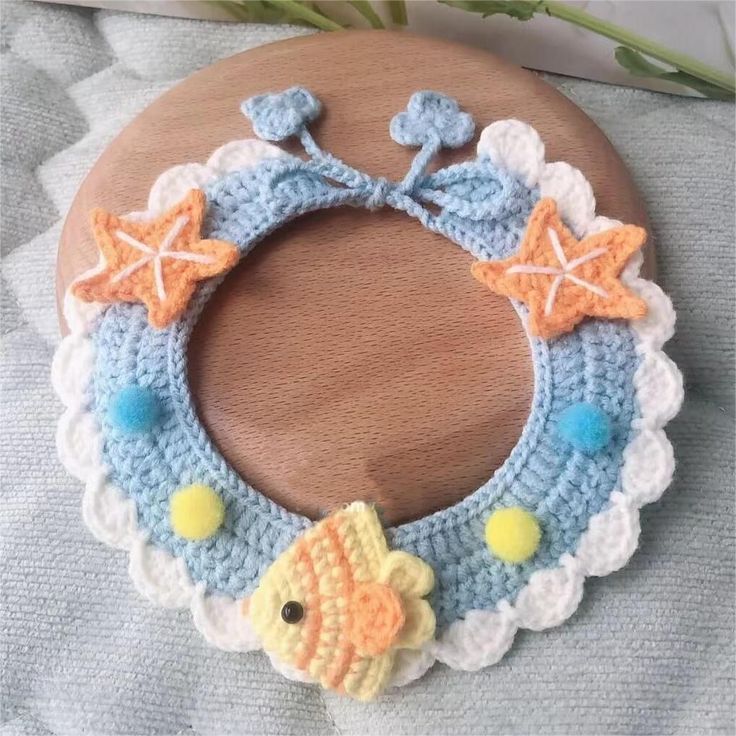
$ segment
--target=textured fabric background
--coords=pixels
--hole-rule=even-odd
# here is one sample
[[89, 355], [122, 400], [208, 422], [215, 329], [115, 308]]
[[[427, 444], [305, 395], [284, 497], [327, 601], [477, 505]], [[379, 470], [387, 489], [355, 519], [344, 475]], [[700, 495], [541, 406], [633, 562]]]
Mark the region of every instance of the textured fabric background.
[[661, 502], [644, 510], [641, 548], [625, 571], [587, 584], [584, 603], [568, 625], [548, 633], [520, 635], [510, 654], [497, 666], [481, 673], [456, 673], [438, 665], [424, 678], [368, 707], [290, 682], [274, 672], [263, 655], [231, 655], [206, 646], [186, 614], [156, 609], [140, 598], [127, 578], [125, 556], [96, 542], [81, 524], [81, 487], [62, 470], [55, 456], [54, 430], [61, 409], [49, 384], [49, 363], [58, 335], [54, 299], [54, 262], [61, 219], [86, 171], [119, 129], [160, 93], [191, 72], [221, 57], [295, 33], [296, 29], [225, 25], [2, 1], [2, 420], [0, 424], [0, 714], [0, 734], [247, 734], [560, 733], [693, 734], [734, 732], [734, 106], [556, 78], [549, 80], [585, 110], [607, 133], [631, 168], [648, 205], [658, 246], [660, 280], [678, 308], [678, 332], [668, 349], [685, 373], [689, 395], [679, 418], [668, 428], [679, 459], [676, 481]]

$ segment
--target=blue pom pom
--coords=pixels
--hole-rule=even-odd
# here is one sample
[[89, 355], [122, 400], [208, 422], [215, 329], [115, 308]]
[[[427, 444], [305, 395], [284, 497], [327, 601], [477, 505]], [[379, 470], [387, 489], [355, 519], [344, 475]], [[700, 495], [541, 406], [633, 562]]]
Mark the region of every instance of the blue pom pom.
[[265, 94], [252, 97], [242, 103], [241, 110], [251, 120], [255, 134], [262, 139], [272, 141], [281, 141], [298, 134], [305, 125], [318, 117], [321, 110], [321, 105], [318, 99], [309, 91], [300, 87], [293, 87], [283, 92], [274, 94]]
[[559, 417], [557, 430], [560, 437], [571, 445], [577, 450], [588, 453], [594, 453], [604, 448], [610, 443], [612, 435], [611, 421], [607, 414], [593, 403], [580, 402], [571, 405], [564, 410]]
[[161, 402], [154, 392], [147, 388], [136, 385], [130, 385], [118, 391], [111, 399], [108, 411], [109, 418], [114, 427], [126, 434], [135, 434], [150, 431], [157, 423], [161, 414]]
[[423, 90], [412, 95], [407, 106], [407, 110], [394, 116], [390, 124], [390, 136], [399, 144], [407, 146], [420, 146], [434, 138], [438, 139], [444, 148], [460, 148], [473, 137], [475, 126], [471, 116], [461, 111], [455, 100], [442, 94]]

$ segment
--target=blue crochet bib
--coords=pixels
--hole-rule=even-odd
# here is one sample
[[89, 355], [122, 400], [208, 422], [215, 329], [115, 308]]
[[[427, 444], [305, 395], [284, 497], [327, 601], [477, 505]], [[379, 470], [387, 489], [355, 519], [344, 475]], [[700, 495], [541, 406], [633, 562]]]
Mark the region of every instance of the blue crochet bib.
[[[141, 592], [160, 605], [191, 608], [196, 625], [211, 643], [236, 652], [264, 648], [281, 671], [364, 700], [421, 675], [436, 659], [460, 669], [476, 669], [500, 660], [519, 628], [542, 629], [562, 623], [577, 607], [586, 575], [604, 575], [624, 565], [637, 546], [639, 507], [658, 498], [670, 481], [675, 461], [662, 427], [677, 412], [682, 398], [681, 375], [660, 349], [673, 332], [674, 317], [669, 300], [655, 285], [638, 277], [643, 231], [596, 215], [592, 189], [581, 173], [563, 162], [545, 163], [543, 142], [529, 125], [513, 120], [495, 122], [482, 131], [475, 159], [430, 173], [427, 167], [441, 147], [461, 148], [474, 136], [474, 121], [450, 98], [432, 92], [417, 92], [389, 126], [394, 141], [420, 149], [405, 179], [396, 183], [356, 170], [318, 147], [307, 126], [320, 113], [319, 101], [304, 88], [249, 99], [242, 107], [261, 140], [300, 139], [308, 158], [297, 158], [262, 140], [233, 141], [218, 149], [206, 163], [174, 167], [156, 180], [145, 211], [119, 217], [100, 210], [93, 213], [93, 230], [102, 255], [99, 266], [76, 281], [66, 295], [65, 312], [71, 331], [56, 352], [54, 386], [67, 407], [59, 425], [58, 450], [67, 468], [84, 482], [83, 516], [96, 537], [131, 553], [130, 573]], [[187, 379], [187, 342], [203, 307], [230, 268], [268, 234], [301, 214], [336, 206], [399, 210], [471, 253], [477, 260], [472, 273], [493, 291], [509, 296], [530, 337], [535, 379], [532, 409], [518, 444], [492, 478], [456, 505], [395, 528], [382, 528], [374, 510], [360, 503], [315, 522], [278, 506], [238, 476], [210, 440], [197, 415]]]

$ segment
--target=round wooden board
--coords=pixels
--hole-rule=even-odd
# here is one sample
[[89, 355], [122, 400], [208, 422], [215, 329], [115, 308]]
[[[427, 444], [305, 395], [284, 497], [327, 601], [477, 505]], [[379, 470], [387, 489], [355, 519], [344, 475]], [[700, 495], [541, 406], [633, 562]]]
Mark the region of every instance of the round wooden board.
[[[470, 276], [471, 257], [442, 237], [428, 232], [406, 215], [385, 209], [375, 214], [348, 208], [309, 215], [273, 234], [234, 270], [207, 306], [189, 344], [189, 377], [202, 421], [230, 464], [255, 487], [286, 507], [315, 518], [352, 499], [375, 501], [391, 524], [414, 519], [457, 502], [485, 482], [513, 450], [527, 417], [534, 384], [527, 340], [508, 301], [490, 293]], [[119, 214], [145, 208], [149, 188], [160, 172], [175, 164], [205, 160], [213, 150], [228, 141], [253, 136], [249, 123], [239, 111], [240, 102], [251, 95], [303, 84], [322, 100], [325, 110], [313, 132], [324, 148], [370, 174], [401, 179], [414, 154], [390, 140], [387, 124], [417, 89], [432, 89], [452, 95], [475, 118], [478, 132], [493, 120], [515, 116], [534, 125], [546, 143], [547, 160], [565, 160], [584, 171], [596, 193], [599, 213], [646, 227], [646, 215], [628, 172], [608, 140], [584, 113], [536, 76], [477, 49], [397, 32], [353, 31], [300, 38], [265, 46], [226, 59], [188, 78], [145, 110], [108, 147], [84, 181], [69, 212], [60, 243], [57, 286], [59, 299], [70, 282], [98, 259], [87, 221], [87, 212], [97, 205]], [[473, 157], [474, 143], [440, 158], [439, 165]]]

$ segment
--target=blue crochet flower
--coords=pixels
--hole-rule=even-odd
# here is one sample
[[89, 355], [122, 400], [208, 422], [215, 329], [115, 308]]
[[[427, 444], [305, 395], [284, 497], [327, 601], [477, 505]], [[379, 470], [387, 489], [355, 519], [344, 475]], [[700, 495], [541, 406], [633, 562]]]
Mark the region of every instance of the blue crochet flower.
[[257, 136], [264, 140], [281, 141], [297, 134], [306, 124], [319, 116], [321, 109], [321, 103], [312, 93], [302, 87], [293, 87], [281, 93], [258, 95], [250, 98], [241, 104], [241, 110], [252, 122], [253, 128]]
[[475, 126], [472, 117], [467, 113], [461, 112], [456, 100], [442, 94], [429, 91], [422, 91], [413, 94], [410, 99], [406, 111], [395, 115], [390, 124], [390, 134], [394, 141], [404, 146], [420, 146], [438, 136], [442, 146], [448, 148], [459, 148], [473, 138]]

